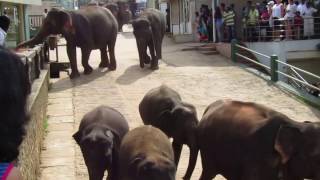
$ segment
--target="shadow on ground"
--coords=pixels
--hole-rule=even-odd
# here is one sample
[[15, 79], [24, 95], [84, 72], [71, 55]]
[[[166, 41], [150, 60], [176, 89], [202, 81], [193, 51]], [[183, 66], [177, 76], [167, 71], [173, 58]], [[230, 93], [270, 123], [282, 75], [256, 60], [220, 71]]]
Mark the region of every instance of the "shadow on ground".
[[92, 73], [88, 75], [84, 75], [83, 72], [79, 77], [75, 79], [71, 79], [68, 77], [67, 77], [60, 79], [53, 83], [52, 84], [50, 91], [51, 92], [57, 92], [62, 91], [78, 86], [91, 82], [105, 75], [109, 72], [110, 72], [107, 68], [103, 69], [97, 68], [99, 69], [94, 69]]
[[122, 75], [117, 78], [116, 83], [124, 85], [132, 84], [133, 83], [141, 78], [145, 77], [153, 72], [150, 68], [149, 70], [149, 66], [147, 64], [142, 70], [139, 65], [134, 65], [129, 67], [128, 67]]

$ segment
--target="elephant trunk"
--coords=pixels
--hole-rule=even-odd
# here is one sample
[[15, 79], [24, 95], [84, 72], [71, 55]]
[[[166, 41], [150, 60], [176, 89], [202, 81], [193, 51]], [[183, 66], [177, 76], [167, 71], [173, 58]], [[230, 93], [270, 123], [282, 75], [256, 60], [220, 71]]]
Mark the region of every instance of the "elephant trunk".
[[36, 35], [36, 36], [29, 40], [21, 43], [15, 48], [20, 48], [30, 46], [34, 46], [34, 45], [42, 43], [44, 40], [49, 34], [47, 28], [43, 28], [45, 27], [43, 25], [40, 30]]
[[189, 139], [188, 144], [190, 151], [189, 162], [187, 170], [185, 176], [182, 178], [185, 180], [190, 180], [196, 164], [198, 155], [199, 148], [198, 147], [196, 137], [196, 128], [194, 128], [192, 133], [190, 133], [190, 135]]

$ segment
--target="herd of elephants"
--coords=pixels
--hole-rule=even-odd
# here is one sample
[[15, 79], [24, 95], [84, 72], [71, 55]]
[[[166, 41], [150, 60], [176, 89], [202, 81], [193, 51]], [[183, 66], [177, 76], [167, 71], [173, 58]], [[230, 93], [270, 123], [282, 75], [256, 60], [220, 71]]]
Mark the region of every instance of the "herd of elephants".
[[[218, 100], [207, 107], [200, 121], [198, 120], [196, 109], [192, 104], [184, 102], [176, 91], [165, 85], [150, 90], [144, 97], [139, 105], [139, 110], [144, 126], [130, 130], [128, 122], [120, 112], [107, 106], [100, 106], [86, 114], [81, 121], [79, 130], [72, 136], [80, 147], [88, 170], [90, 180], [101, 180], [106, 169], [108, 173], [107, 180], [176, 180], [176, 173], [183, 144], [187, 145], [190, 149], [189, 164], [183, 179], [190, 179], [196, 164], [199, 151], [201, 156], [202, 168], [201, 180], [210, 180], [220, 173], [229, 180], [300, 180], [307, 179], [320, 180], [320, 124], [315, 122], [296, 122], [285, 115], [269, 108], [255, 103], [229, 100]], [[72, 72], [70, 77], [74, 78], [79, 76], [76, 59], [76, 47], [80, 47], [82, 52], [82, 63], [85, 75], [93, 72], [88, 62], [91, 50], [100, 49], [101, 53], [101, 60], [100, 67], [107, 67], [111, 70], [116, 70], [116, 62], [114, 50], [118, 31], [118, 23], [111, 11], [106, 8], [97, 6], [73, 11], [68, 11], [53, 9], [49, 12], [38, 34], [31, 40], [18, 45], [18, 47], [29, 46], [40, 43], [50, 34], [62, 34], [67, 42], [67, 52], [71, 65]], [[152, 69], [158, 69], [158, 60], [162, 58], [161, 53], [161, 45], [165, 30], [165, 17], [160, 11], [153, 9], [146, 9], [138, 18], [132, 21], [135, 36], [139, 53], [140, 66], [150, 63]], [[147, 53], [149, 47], [151, 58]], [[169, 138], [173, 139], [171, 145]], [[109, 53], [108, 59], [107, 49]]]

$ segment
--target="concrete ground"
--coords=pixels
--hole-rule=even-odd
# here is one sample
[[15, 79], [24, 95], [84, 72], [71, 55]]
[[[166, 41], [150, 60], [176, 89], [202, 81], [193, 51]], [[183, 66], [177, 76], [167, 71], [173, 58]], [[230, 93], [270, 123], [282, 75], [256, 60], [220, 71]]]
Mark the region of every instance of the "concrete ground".
[[[72, 138], [72, 134], [77, 131], [79, 123], [83, 115], [92, 109], [102, 104], [113, 107], [120, 111], [127, 119], [131, 129], [142, 125], [138, 110], [138, 104], [147, 91], [164, 83], [176, 90], [180, 93], [184, 101], [189, 102], [195, 105], [200, 119], [206, 106], [219, 99], [229, 98], [239, 100], [257, 102], [273, 108], [298, 121], [320, 121], [320, 112], [302, 103], [269, 83], [237, 66], [233, 65], [229, 60], [219, 55], [205, 55], [196, 51], [180, 51], [184, 48], [188, 48], [201, 44], [173, 44], [170, 39], [165, 39], [163, 46], [163, 56], [164, 60], [160, 62], [160, 69], [152, 72], [148, 67], [143, 69], [139, 67], [136, 43], [132, 33], [127, 32], [119, 34], [116, 49], [116, 55], [118, 66], [116, 71], [110, 72], [106, 69], [99, 69], [100, 55], [99, 51], [92, 51], [90, 58], [90, 63], [95, 70], [92, 74], [86, 76], [82, 74], [80, 78], [71, 81], [63, 72], [61, 79], [51, 79], [52, 86], [50, 92], [48, 110], [48, 127], [42, 152], [41, 179], [46, 180], [60, 179], [67, 180], [88, 180], [88, 174], [79, 148]], [[188, 148], [184, 147], [177, 173], [177, 179], [181, 179], [187, 168], [189, 155]], [[201, 172], [201, 163], [199, 158], [192, 179], [198, 179]], [[65, 47], [60, 47], [60, 60], [67, 60]], [[81, 70], [81, 54], [78, 48], [78, 65]], [[221, 180], [221, 176], [214, 178]]]

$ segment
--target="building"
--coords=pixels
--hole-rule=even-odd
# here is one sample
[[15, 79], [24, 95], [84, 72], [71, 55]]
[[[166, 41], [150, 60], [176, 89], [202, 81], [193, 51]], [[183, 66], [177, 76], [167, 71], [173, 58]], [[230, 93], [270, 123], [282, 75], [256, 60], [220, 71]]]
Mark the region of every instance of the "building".
[[28, 34], [29, 29], [28, 31], [27, 25], [28, 27], [27, 19], [28, 19], [26, 11], [27, 7], [31, 5], [41, 5], [41, 0], [27, 0], [29, 1], [23, 0], [0, 0], [0, 14], [2, 15], [6, 15], [11, 19], [11, 23], [8, 32], [6, 42], [6, 46], [9, 47], [15, 47], [18, 43], [23, 41], [26, 40], [26, 34]]

